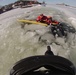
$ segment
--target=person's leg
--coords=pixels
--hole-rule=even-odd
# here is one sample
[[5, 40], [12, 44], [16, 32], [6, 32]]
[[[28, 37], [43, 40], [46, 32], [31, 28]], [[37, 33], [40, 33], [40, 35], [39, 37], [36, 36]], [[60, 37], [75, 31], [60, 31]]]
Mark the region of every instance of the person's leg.
[[55, 27], [51, 27], [52, 34], [55, 36], [56, 32], [54, 31], [56, 31]]

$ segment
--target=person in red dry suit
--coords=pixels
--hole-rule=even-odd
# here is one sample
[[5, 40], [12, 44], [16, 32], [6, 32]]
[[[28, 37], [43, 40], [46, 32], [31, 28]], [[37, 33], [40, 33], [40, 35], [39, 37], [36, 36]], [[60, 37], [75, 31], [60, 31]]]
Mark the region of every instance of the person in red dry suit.
[[51, 16], [46, 16], [42, 14], [40, 14], [36, 19], [37, 22], [45, 23], [49, 25], [51, 24], [56, 25], [60, 24], [59, 23], [58, 21], [54, 20], [53, 21]]
[[45, 23], [49, 25], [50, 25], [51, 21], [48, 17], [42, 14], [41, 14], [37, 17], [36, 21], [38, 22]]
[[59, 22], [55, 20], [53, 20], [51, 16], [46, 16], [42, 14], [40, 14], [36, 19], [37, 22], [46, 23], [46, 24], [51, 26], [51, 30], [54, 35], [55, 35], [54, 32], [55, 30], [59, 29], [64, 36], [64, 31], [62, 27], [61, 26], [60, 22]]

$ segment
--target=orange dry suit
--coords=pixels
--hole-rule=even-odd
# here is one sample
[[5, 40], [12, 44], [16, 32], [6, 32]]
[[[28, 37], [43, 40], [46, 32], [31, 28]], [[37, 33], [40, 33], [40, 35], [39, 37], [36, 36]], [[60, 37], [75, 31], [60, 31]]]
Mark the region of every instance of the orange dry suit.
[[45, 23], [49, 25], [50, 25], [51, 21], [50, 19], [49, 21], [49, 18], [47, 16], [41, 15], [37, 17], [36, 21], [39, 22]]

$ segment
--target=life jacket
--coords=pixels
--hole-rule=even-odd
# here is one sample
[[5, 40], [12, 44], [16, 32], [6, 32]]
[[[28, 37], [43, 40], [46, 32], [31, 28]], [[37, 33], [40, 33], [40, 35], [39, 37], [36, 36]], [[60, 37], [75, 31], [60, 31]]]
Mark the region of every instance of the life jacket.
[[40, 21], [41, 21], [42, 16], [38, 16], [36, 20], [37, 22]]
[[38, 23], [38, 21], [48, 24], [52, 23], [51, 22], [51, 21], [48, 17], [43, 15], [44, 16], [38, 16], [36, 20]]

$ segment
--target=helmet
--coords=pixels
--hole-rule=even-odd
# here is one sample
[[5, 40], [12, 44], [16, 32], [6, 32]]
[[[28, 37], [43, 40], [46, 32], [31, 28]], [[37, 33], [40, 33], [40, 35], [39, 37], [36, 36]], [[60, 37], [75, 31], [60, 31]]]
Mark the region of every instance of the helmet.
[[40, 14], [40, 16], [45, 16], [42, 14]]

